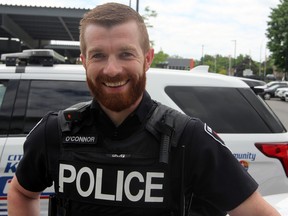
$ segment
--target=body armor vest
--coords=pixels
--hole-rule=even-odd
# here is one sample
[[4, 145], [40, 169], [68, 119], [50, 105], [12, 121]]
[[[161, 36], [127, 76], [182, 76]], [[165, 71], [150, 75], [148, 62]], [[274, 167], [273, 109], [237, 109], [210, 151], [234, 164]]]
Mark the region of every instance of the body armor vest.
[[58, 123], [60, 130], [61, 141], [59, 149], [58, 162], [50, 167], [54, 167], [55, 189], [58, 199], [60, 198], [62, 207], [67, 208], [65, 203], [67, 200], [94, 205], [115, 206], [119, 206], [127, 208], [142, 208], [169, 209], [173, 212], [180, 212], [179, 215], [183, 215], [185, 210], [185, 201], [182, 182], [183, 176], [184, 146], [178, 144], [178, 140], [181, 135], [183, 130], [190, 118], [178, 112], [163, 105], [156, 103], [147, 120], [137, 131], [126, 139], [120, 140], [114, 140], [104, 136], [100, 133], [89, 119], [89, 113], [90, 103], [81, 103], [58, 113]]

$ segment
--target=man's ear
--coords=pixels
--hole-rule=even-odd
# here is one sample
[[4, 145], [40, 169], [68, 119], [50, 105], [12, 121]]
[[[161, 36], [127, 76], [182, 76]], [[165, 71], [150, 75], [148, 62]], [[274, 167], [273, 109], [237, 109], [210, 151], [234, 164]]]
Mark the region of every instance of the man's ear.
[[83, 67], [85, 68], [86, 71], [86, 58], [81, 52], [80, 57]]
[[147, 71], [150, 67], [151, 63], [152, 64], [154, 57], [154, 49], [151, 48], [146, 54], [145, 57], [145, 71]]

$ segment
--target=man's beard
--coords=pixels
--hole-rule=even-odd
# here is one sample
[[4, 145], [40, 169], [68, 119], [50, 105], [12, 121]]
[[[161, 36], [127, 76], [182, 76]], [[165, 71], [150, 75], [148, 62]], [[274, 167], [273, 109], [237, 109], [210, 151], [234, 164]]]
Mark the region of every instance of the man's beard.
[[[99, 75], [94, 82], [87, 77], [87, 83], [90, 89], [92, 96], [101, 104], [108, 109], [115, 112], [119, 112], [128, 108], [134, 104], [142, 95], [145, 90], [146, 82], [146, 74], [143, 69], [143, 74], [138, 78], [136, 74], [132, 74], [118, 75], [114, 77], [110, 77], [103, 75]], [[130, 86], [128, 90], [123, 93], [105, 93], [104, 88], [108, 88], [103, 85], [103, 82], [118, 82], [129, 79], [129, 84]]]

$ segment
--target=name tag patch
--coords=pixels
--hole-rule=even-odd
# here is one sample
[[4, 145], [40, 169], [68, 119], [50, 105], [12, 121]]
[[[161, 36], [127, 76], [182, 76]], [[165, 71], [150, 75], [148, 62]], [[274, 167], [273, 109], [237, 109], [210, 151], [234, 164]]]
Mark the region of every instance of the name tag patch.
[[97, 140], [97, 137], [96, 136], [82, 135], [78, 135], [76, 136], [64, 136], [62, 142], [62, 143], [66, 143], [81, 144], [96, 144]]

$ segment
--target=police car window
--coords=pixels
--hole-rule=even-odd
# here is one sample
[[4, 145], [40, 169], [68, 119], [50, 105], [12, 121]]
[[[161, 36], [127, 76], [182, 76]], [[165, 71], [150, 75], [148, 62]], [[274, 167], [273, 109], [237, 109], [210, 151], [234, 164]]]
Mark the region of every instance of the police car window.
[[79, 102], [88, 101], [92, 99], [89, 90], [88, 90], [86, 82], [66, 81], [41, 81], [35, 80], [31, 81], [30, 92], [29, 90], [25, 124], [24, 129], [24, 133], [29, 132], [34, 126], [47, 112], [52, 111], [57, 111], [68, 107]]
[[6, 90], [7, 89], [5, 85], [4, 86], [4, 82], [0, 81], [0, 110], [2, 106], [2, 104]]
[[238, 89], [234, 88], [204, 87], [180, 87], [170, 86], [165, 88], [165, 91], [178, 106], [188, 115], [199, 118], [204, 122], [205, 122], [217, 132], [222, 133], [267, 133], [272, 131], [267, 125], [259, 114], [240, 92]]

